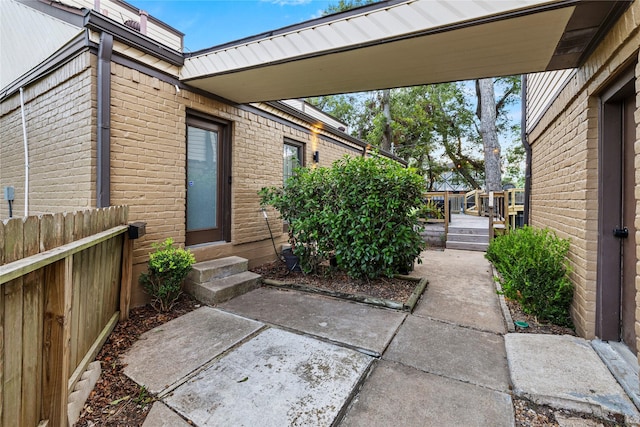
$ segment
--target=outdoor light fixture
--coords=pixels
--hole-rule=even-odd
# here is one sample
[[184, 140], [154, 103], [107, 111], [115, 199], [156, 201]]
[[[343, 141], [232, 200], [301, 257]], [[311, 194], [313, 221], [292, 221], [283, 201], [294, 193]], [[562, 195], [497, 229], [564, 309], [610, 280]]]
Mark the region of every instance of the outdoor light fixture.
[[314, 151], [313, 154], [313, 162], [315, 163], [319, 163], [319, 151]]

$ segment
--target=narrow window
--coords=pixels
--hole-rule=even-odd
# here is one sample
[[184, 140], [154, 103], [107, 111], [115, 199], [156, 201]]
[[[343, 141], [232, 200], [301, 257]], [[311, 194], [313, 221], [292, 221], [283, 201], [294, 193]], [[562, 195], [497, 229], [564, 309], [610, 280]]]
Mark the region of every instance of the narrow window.
[[296, 167], [304, 166], [304, 144], [299, 142], [286, 139], [284, 143], [283, 158], [283, 183], [286, 183], [287, 179], [292, 176]]

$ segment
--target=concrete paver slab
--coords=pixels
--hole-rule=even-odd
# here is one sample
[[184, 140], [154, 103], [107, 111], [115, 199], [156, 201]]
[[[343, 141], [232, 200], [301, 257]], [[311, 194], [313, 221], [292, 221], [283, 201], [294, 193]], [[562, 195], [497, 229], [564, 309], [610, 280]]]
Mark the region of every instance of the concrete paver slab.
[[427, 278], [429, 282], [426, 292], [413, 313], [419, 316], [427, 316], [478, 329], [499, 333], [507, 332], [492, 276], [492, 270], [490, 264], [484, 257], [484, 253], [479, 252], [452, 250], [448, 249], [444, 251], [424, 251], [421, 255], [423, 263], [415, 265], [414, 275]]
[[536, 402], [558, 407], [593, 413], [604, 418], [608, 412], [624, 414], [629, 422], [640, 422], [640, 417], [637, 410], [588, 342], [581, 338], [566, 335], [516, 334], [507, 334], [504, 339], [515, 392]]
[[373, 358], [353, 350], [274, 328], [265, 330], [218, 360], [166, 396], [165, 402], [198, 426], [329, 426], [339, 414], [355, 387], [367, 373]]
[[503, 337], [493, 333], [478, 331], [428, 319], [410, 316], [406, 320], [384, 354], [383, 359], [399, 362], [427, 372], [501, 391], [509, 391], [509, 375]]
[[263, 287], [220, 305], [219, 307], [240, 315], [299, 331], [365, 350], [377, 356], [382, 353], [407, 314], [400, 312], [303, 292]]
[[399, 364], [382, 360], [378, 362], [340, 425], [341, 427], [434, 426], [443, 427], [452, 426], [514, 426], [514, 418], [511, 398], [508, 394], [430, 374]]
[[157, 400], [153, 405], [142, 426], [143, 427], [189, 427], [190, 425], [163, 403]]
[[172, 385], [215, 357], [264, 326], [262, 323], [247, 319], [209, 307], [202, 307], [145, 333], [140, 338], [123, 357], [123, 363], [127, 365], [124, 370], [125, 374], [137, 383], [146, 386], [151, 393], [159, 393]]

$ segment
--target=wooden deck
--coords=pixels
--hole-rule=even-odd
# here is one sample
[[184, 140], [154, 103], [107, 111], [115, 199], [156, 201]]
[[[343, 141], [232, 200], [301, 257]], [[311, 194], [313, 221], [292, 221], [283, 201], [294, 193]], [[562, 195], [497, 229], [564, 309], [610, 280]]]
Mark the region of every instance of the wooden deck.
[[449, 224], [450, 227], [467, 228], [475, 228], [488, 230], [489, 224], [489, 217], [463, 214], [451, 214], [451, 220]]

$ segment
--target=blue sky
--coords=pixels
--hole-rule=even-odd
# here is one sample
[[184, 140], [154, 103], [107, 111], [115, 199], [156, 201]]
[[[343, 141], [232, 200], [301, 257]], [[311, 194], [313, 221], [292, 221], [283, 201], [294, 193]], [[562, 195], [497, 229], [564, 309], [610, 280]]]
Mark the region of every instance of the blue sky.
[[321, 16], [322, 11], [330, 5], [339, 3], [338, 1], [320, 0], [127, 0], [134, 6], [146, 11], [152, 16], [161, 20], [185, 34], [184, 43], [186, 52], [199, 50], [301, 22]]

